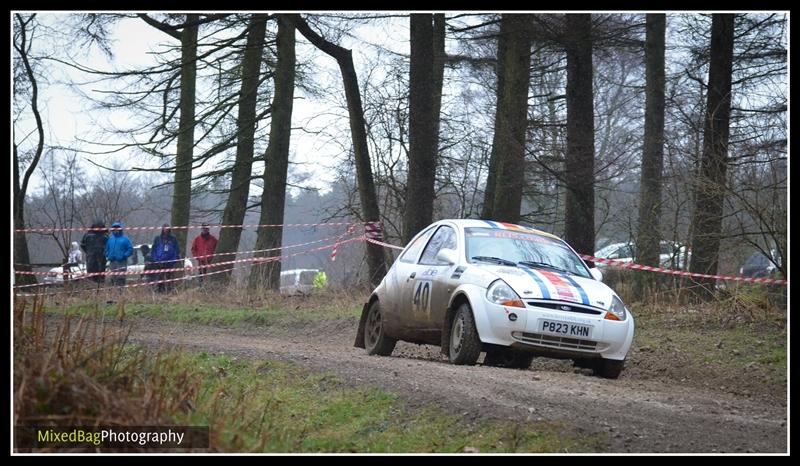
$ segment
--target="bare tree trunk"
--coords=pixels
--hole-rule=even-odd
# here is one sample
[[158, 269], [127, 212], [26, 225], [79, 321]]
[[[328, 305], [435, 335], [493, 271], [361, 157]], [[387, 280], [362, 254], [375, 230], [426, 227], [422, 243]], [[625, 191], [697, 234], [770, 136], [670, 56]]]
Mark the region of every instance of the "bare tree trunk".
[[[230, 193], [222, 217], [222, 225], [241, 225], [244, 220], [248, 198], [253, 159], [256, 105], [259, 74], [264, 44], [267, 14], [254, 14], [250, 21], [245, 51], [242, 62], [242, 81], [238, 109], [237, 147], [230, 188]], [[237, 252], [242, 229], [238, 228], [222, 228], [217, 248], [218, 253]], [[230, 256], [217, 256], [215, 262], [232, 260]], [[226, 277], [230, 274], [220, 274]]]
[[[20, 164], [17, 145], [15, 138], [13, 144], [13, 155], [14, 199], [13, 212], [15, 229], [25, 229], [24, 212], [25, 199], [27, 192], [27, 188], [31, 177], [37, 167], [42, 155], [44, 147], [44, 125], [38, 107], [38, 88], [37, 81], [28, 57], [28, 53], [30, 46], [28, 42], [28, 27], [37, 15], [33, 14], [24, 19], [20, 14], [14, 14], [19, 30], [19, 44], [15, 41], [14, 48], [22, 60], [26, 76], [30, 82], [31, 90], [31, 110], [35, 120], [38, 140], [36, 148], [30, 163], [20, 179]], [[14, 269], [21, 271], [31, 271], [29, 250], [25, 233], [14, 233], [14, 262], [22, 265]], [[16, 277], [15, 284], [31, 284], [36, 283], [35, 277], [28, 275], [21, 275]]]
[[[24, 196], [21, 192], [20, 186], [19, 163], [16, 143], [13, 146], [13, 159], [14, 164], [13, 169], [14, 209], [14, 229], [25, 229], [24, 214]], [[26, 236], [24, 232], [14, 232], [14, 269], [20, 271], [31, 271], [29, 250], [28, 249]], [[30, 275], [19, 275], [15, 277], [15, 283], [23, 285], [26, 284], [32, 284], [36, 282], [35, 277]]]
[[[436, 166], [438, 151], [438, 115], [441, 102], [441, 92], [443, 64], [440, 51], [434, 49], [434, 16], [427, 14], [410, 14], [410, 42], [411, 46], [410, 65], [410, 98], [409, 131], [408, 176], [406, 190], [404, 229], [403, 236], [405, 242], [410, 241], [414, 235], [432, 222], [435, 184]], [[444, 43], [441, 37], [436, 44], [443, 47]]]
[[565, 158], [565, 175], [566, 189], [565, 212], [565, 239], [578, 253], [593, 254], [595, 242], [594, 213], [594, 143], [593, 86], [591, 21], [591, 14], [566, 14], [567, 85], [566, 90], [567, 116], [567, 146]]
[[[724, 195], [726, 187], [727, 153], [731, 104], [731, 90], [734, 36], [734, 14], [713, 14], [712, 19], [708, 89], [703, 142], [703, 153], [698, 178], [695, 185], [695, 207], [693, 216], [692, 253], [690, 271], [695, 273], [716, 274], [718, 270], [718, 259], [721, 233]], [[714, 295], [715, 279], [694, 279], [695, 283], [702, 285], [697, 297], [701, 299], [710, 299]]]
[[[365, 221], [380, 221], [380, 214], [369, 154], [364, 116], [357, 76], [352, 59], [352, 51], [329, 42], [313, 31], [303, 18], [298, 15], [292, 15], [297, 30], [317, 48], [337, 60], [342, 76], [350, 120], [350, 127], [352, 136], [358, 183], [358, 187], [362, 210], [362, 216]], [[370, 243], [366, 246], [370, 281], [374, 285], [379, 284], [386, 272], [386, 261], [383, 247]]]
[[[180, 102], [179, 131], [177, 142], [177, 149], [173, 191], [173, 199], [171, 213], [171, 224], [178, 226], [188, 225], [190, 217], [191, 197], [191, 180], [193, 156], [195, 117], [195, 94], [196, 72], [197, 42], [199, 14], [186, 14], [186, 20], [187, 26], [182, 30], [181, 37], [182, 63], [180, 82]], [[186, 255], [186, 249], [188, 230], [182, 229], [177, 229], [173, 231], [177, 239], [182, 254]]]
[[501, 35], [506, 36], [506, 45], [503, 58], [504, 79], [500, 111], [495, 122], [495, 134], [500, 135], [495, 140], [497, 151], [493, 149], [496, 165], [495, 195], [491, 218], [501, 221], [519, 223], [525, 172], [525, 150], [528, 102], [528, 94], [530, 79], [531, 43], [529, 33], [528, 15], [504, 14], [501, 20]]
[[496, 61], [496, 100], [494, 130], [492, 146], [488, 169], [487, 178], [482, 207], [481, 218], [485, 219], [489, 219], [493, 218], [494, 210], [494, 200], [496, 191], [497, 175], [497, 167], [499, 160], [498, 152], [501, 144], [501, 135], [498, 130], [502, 111], [505, 108], [503, 102], [503, 94], [505, 86], [505, 53], [507, 46], [508, 38], [503, 29], [501, 24], [501, 32], [498, 39]]
[[[283, 224], [291, 129], [295, 76], [295, 25], [283, 15], [279, 15], [277, 39], [278, 54], [275, 75], [275, 91], [272, 104], [272, 116], [269, 143], [265, 156], [266, 165], [263, 177], [264, 184], [261, 205], [260, 224]], [[268, 288], [275, 290], [280, 288], [281, 261], [276, 261], [252, 267], [249, 282], [250, 288], [260, 288], [266, 283]], [[256, 250], [278, 248], [282, 246], [282, 227], [259, 229], [256, 244]], [[281, 257], [281, 250], [257, 254], [262, 257]]]
[[[636, 261], [644, 265], [659, 266], [660, 242], [661, 189], [663, 165], [665, 95], [665, 38], [666, 18], [664, 14], [648, 14], [646, 18], [646, 39], [645, 46], [646, 80], [645, 123], [641, 175], [641, 188], [638, 233], [636, 243]], [[654, 273], [639, 273], [635, 282], [634, 294], [641, 297], [645, 287], [654, 285]]]

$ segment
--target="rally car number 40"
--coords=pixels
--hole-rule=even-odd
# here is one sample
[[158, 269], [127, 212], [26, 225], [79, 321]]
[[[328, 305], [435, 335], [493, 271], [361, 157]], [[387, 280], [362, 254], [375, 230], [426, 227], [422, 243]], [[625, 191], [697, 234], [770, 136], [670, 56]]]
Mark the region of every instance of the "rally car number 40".
[[568, 244], [555, 236], [529, 227], [492, 221], [462, 220], [440, 220], [416, 235], [406, 247], [364, 305], [355, 344], [376, 355], [390, 355], [399, 340], [440, 346], [443, 354], [454, 364], [475, 364], [485, 351], [484, 365], [518, 368], [528, 368], [534, 356], [572, 359], [576, 366], [592, 369], [596, 375], [616, 379], [621, 373], [634, 336], [634, 318], [615, 292], [603, 283], [600, 271], [587, 265]]

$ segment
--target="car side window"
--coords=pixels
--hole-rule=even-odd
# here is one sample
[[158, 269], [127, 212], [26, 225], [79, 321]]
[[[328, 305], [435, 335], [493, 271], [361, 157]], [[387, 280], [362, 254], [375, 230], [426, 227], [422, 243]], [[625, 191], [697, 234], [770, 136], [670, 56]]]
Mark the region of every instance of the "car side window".
[[433, 236], [423, 252], [419, 262], [422, 265], [447, 265], [446, 263], [438, 261], [436, 258], [437, 253], [442, 249], [456, 249], [456, 234], [452, 227], [446, 226], [441, 226]]
[[633, 251], [631, 247], [629, 246], [624, 246], [618, 250], [619, 258], [630, 258], [634, 256]]
[[422, 234], [415, 238], [412, 242], [406, 249], [399, 259], [402, 262], [411, 263], [415, 263], [420, 251], [427, 242], [434, 230], [434, 228], [430, 228]]

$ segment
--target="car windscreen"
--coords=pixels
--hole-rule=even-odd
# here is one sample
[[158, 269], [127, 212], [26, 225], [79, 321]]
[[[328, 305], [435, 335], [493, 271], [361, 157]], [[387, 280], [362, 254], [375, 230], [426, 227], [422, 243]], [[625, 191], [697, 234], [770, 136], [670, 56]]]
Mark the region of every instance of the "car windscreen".
[[466, 252], [468, 260], [473, 263], [479, 262], [472, 259], [477, 256], [494, 257], [511, 261], [517, 263], [523, 261], [544, 263], [567, 271], [572, 274], [587, 278], [592, 278], [583, 261], [561, 240], [534, 233], [484, 228], [465, 228]]
[[772, 263], [767, 256], [760, 252], [757, 252], [750, 256], [745, 263], [744, 267], [748, 269], [766, 268]]
[[314, 281], [314, 279], [316, 276], [318, 272], [316, 271], [303, 271], [300, 275], [300, 285], [313, 285]]
[[594, 256], [602, 258], [607, 258], [610, 254], [614, 252], [619, 248], [619, 244], [612, 244], [604, 247], [596, 252]]

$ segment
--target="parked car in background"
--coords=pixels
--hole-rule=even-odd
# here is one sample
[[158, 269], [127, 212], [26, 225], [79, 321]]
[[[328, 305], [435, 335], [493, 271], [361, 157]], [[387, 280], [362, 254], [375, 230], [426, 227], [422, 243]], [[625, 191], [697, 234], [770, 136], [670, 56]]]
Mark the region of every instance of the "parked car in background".
[[771, 258], [766, 255], [762, 250], [754, 253], [747, 259], [739, 270], [739, 274], [742, 276], [752, 278], [764, 278], [769, 277], [778, 272], [778, 265], [780, 265], [780, 258], [775, 249], [771, 249], [770, 252]]
[[320, 271], [317, 269], [293, 269], [280, 272], [280, 293], [287, 295], [308, 295], [315, 289], [314, 282], [315, 278]]
[[[63, 285], [65, 277], [63, 265], [51, 268], [43, 278], [42, 283], [53, 286]], [[86, 266], [84, 262], [70, 267], [67, 277], [70, 281], [83, 279], [86, 273]]]
[[417, 234], [408, 244], [364, 305], [355, 344], [373, 355], [391, 355], [397, 341], [438, 345], [453, 364], [471, 365], [476, 363], [481, 352], [485, 352], [484, 365], [524, 369], [529, 367], [534, 356], [573, 360], [575, 366], [589, 368], [602, 377], [618, 378], [634, 336], [634, 318], [617, 294], [602, 282], [599, 271], [588, 267], [569, 245], [554, 235], [527, 227], [507, 223], [467, 219], [437, 221]]
[[[687, 256], [687, 246], [674, 242], [661, 240], [660, 245], [660, 250], [659, 261], [661, 267], [666, 268], [686, 270], [685, 264]], [[594, 256], [599, 258], [610, 259], [625, 263], [629, 263], [633, 262], [636, 256], [635, 245], [629, 242], [627, 243], [614, 243], [606, 246], [595, 252]], [[598, 268], [605, 268], [609, 265], [598, 262], [596, 264]], [[691, 259], [691, 251], [688, 251], [688, 258]]]

